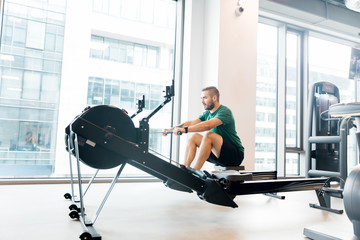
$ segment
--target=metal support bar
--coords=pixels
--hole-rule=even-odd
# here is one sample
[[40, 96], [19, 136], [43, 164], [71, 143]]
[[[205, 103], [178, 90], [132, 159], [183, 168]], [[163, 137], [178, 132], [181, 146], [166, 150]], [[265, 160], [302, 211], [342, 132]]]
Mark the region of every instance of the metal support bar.
[[[83, 198], [82, 183], [81, 177], [80, 162], [79, 152], [78, 143], [77, 134], [75, 134], [74, 143], [75, 153], [77, 161], [77, 165], [78, 179], [79, 192], [80, 210], [81, 218], [84, 219], [85, 219], [85, 211]], [[85, 221], [84, 224], [86, 225]]]
[[308, 141], [310, 142], [308, 143], [337, 143], [341, 142], [341, 137], [339, 136], [312, 136], [314, 137], [309, 137]]
[[339, 158], [340, 164], [340, 177], [345, 181], [340, 182], [340, 186], [343, 190], [348, 173], [347, 168], [347, 139], [349, 123], [352, 119], [351, 115], [347, 117], [343, 118], [340, 125], [340, 133], [341, 141], [339, 145], [339, 150], [340, 154]]
[[270, 197], [276, 198], [277, 199], [284, 200], [285, 198], [285, 196], [279, 195], [276, 194], [278, 193], [266, 193], [263, 195]]
[[113, 179], [113, 180], [104, 198], [98, 209], [92, 222], [94, 224], [96, 221], [103, 207], [115, 185], [121, 173], [125, 166], [125, 163], [122, 163], [117, 173]]
[[99, 171], [99, 170], [98, 168], [90, 180], [87, 186], [87, 187], [84, 192], [84, 196], [85, 196], [88, 190], [96, 177]]
[[[68, 145], [69, 160], [70, 170], [70, 176], [71, 192], [71, 197], [73, 200], [76, 196], [75, 197], [74, 186], [74, 181], [72, 165], [72, 155], [71, 153], [73, 150], [70, 145], [71, 143], [70, 144], [71, 140], [70, 142], [70, 137], [69, 135], [67, 139]], [[74, 203], [74, 200], [73, 201]]]
[[321, 189], [326, 182], [327, 178], [312, 178], [310, 179], [290, 179], [270, 180], [246, 181], [243, 183], [232, 183], [228, 191], [229, 194], [237, 195], [258, 194], [262, 193], [265, 194], [269, 193], [286, 192], [298, 191], [313, 190]]

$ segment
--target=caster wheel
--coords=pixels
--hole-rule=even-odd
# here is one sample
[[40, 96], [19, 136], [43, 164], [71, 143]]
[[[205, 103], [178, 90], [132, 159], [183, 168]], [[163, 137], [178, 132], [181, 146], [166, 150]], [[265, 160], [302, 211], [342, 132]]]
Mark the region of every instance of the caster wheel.
[[92, 238], [91, 234], [87, 232], [85, 232], [81, 234], [79, 238], [82, 240], [91, 240]]
[[76, 204], [71, 204], [69, 207], [70, 211], [75, 210], [78, 212], [80, 212], [80, 208], [78, 208]]
[[72, 197], [70, 193], [65, 193], [64, 196], [65, 199], [70, 199], [71, 201]]
[[72, 210], [69, 214], [70, 218], [73, 219], [79, 219], [79, 217], [80, 217], [78, 212], [76, 210]]

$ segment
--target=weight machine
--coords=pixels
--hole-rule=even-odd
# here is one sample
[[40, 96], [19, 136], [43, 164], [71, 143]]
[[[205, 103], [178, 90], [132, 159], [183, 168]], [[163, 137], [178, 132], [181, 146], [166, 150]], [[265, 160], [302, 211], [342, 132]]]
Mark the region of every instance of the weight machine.
[[[360, 184], [360, 164], [351, 171], [344, 185], [343, 194], [343, 198], [345, 210], [347, 215], [353, 226], [353, 233], [355, 234], [350, 234], [344, 230], [340, 229], [328, 229], [327, 231], [328, 233], [323, 232], [316, 227], [312, 227], [304, 228], [304, 235], [312, 239], [321, 240], [345, 239], [352, 240], [356, 240], [360, 239], [360, 196], [359, 192]], [[356, 102], [352, 103], [342, 103], [331, 105], [328, 110], [329, 116], [336, 118], [340, 118], [349, 119], [356, 122], [356, 134], [357, 140], [358, 150], [360, 150], [360, 102]], [[360, 162], [359, 158], [358, 165]]]
[[[320, 205], [314, 204], [310, 204], [311, 207], [317, 208], [341, 214], [344, 211], [331, 208], [331, 197], [343, 198], [343, 189], [347, 176], [347, 136], [351, 127], [353, 127], [353, 118], [350, 116], [342, 116], [331, 114], [331, 108], [338, 105], [340, 101], [340, 96], [339, 89], [334, 84], [327, 82], [317, 82], [310, 87], [308, 106], [308, 129], [306, 138], [308, 143], [305, 154], [306, 160], [305, 164], [306, 172], [306, 177], [330, 177], [325, 188], [318, 190], [317, 195], [319, 198]], [[329, 182], [338, 182], [341, 188], [332, 188]]]

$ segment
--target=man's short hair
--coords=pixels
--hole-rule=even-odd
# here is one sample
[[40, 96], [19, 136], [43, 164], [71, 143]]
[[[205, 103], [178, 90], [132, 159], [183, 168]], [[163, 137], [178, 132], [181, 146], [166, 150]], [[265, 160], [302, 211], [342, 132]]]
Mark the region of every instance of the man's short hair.
[[209, 91], [211, 97], [215, 96], [214, 95], [216, 96], [218, 101], [219, 101], [220, 94], [218, 89], [214, 86], [210, 86], [202, 89], [203, 93], [205, 91]]

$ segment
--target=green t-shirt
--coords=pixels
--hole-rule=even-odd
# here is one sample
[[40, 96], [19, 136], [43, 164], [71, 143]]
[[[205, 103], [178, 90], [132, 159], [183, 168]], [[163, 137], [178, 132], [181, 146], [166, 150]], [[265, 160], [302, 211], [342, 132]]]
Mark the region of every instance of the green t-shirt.
[[235, 126], [235, 121], [233, 115], [231, 111], [228, 107], [221, 105], [220, 106], [214, 113], [212, 113], [208, 110], [207, 110], [198, 118], [202, 121], [206, 121], [215, 118], [217, 118], [221, 120], [223, 124], [209, 130], [212, 131], [218, 134], [240, 148], [241, 151], [244, 152], [244, 148], [239, 137], [238, 137]]

